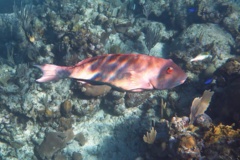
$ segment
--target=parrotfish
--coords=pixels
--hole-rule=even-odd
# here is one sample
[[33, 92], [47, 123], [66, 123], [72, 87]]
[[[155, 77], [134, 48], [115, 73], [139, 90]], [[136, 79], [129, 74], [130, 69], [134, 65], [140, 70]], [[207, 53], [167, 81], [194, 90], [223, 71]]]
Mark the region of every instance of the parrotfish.
[[46, 64], [41, 66], [37, 65], [35, 66], [41, 69], [43, 73], [42, 77], [36, 80], [38, 82], [48, 82], [53, 80], [57, 80], [68, 77], [78, 80], [82, 83], [97, 84], [106, 84], [117, 89], [134, 92], [140, 92], [146, 90], [150, 90], [159, 89], [157, 90], [169, 89], [184, 83], [187, 77], [186, 73], [177, 65], [170, 59], [165, 59], [147, 55], [141, 54], [104, 54], [106, 55], [98, 56], [94, 57], [83, 60], [73, 66], [59, 66], [51, 64]]

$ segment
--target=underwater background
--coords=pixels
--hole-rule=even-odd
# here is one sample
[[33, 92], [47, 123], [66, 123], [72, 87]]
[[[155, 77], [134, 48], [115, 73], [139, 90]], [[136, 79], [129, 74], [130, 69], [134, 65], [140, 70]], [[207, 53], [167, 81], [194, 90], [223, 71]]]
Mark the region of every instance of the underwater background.
[[[240, 160], [240, 28], [240, 0], [98, 0], [0, 0], [0, 159], [5, 160], [99, 160], [166, 160], [195, 159], [210, 160], [214, 159], [223, 160]], [[49, 83], [39, 83], [35, 81], [41, 76], [41, 71], [33, 65], [51, 64], [71, 66], [84, 59], [91, 57], [100, 56], [109, 53], [136, 53], [171, 59], [187, 73], [188, 77], [185, 83], [172, 89], [147, 91], [136, 93], [120, 91], [112, 89], [105, 85], [93, 88], [79, 84], [75, 79], [62, 79], [58, 81]]]

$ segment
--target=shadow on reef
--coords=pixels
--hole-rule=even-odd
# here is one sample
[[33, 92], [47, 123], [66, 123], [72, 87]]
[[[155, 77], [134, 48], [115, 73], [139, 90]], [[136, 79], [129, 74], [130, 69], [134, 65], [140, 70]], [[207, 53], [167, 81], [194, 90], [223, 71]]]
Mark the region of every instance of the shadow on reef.
[[208, 114], [217, 122], [221, 122], [225, 124], [232, 125], [230, 124], [235, 123], [236, 125], [235, 127], [239, 128], [240, 126], [240, 109], [239, 105], [240, 85], [240, 57], [236, 58], [232, 58], [227, 60], [225, 64], [224, 64], [215, 72], [216, 80], [216, 84], [215, 93], [213, 97], [212, 104], [209, 108]]
[[5, 7], [0, 7], [0, 14], [3, 13], [12, 13], [13, 11], [13, 6], [15, 2], [14, 0], [1, 0], [0, 2], [0, 6], [4, 6]]
[[135, 159], [138, 157], [143, 156], [147, 149], [145, 143], [143, 142], [142, 135], [144, 132], [143, 128], [139, 126], [143, 126], [142, 122], [140, 118], [132, 117], [134, 118], [129, 118], [127, 124], [123, 123], [115, 127], [113, 131], [113, 135], [109, 136], [103, 140], [103, 146], [102, 146], [98, 149], [101, 150], [101, 155], [97, 156], [99, 160], [122, 159]]
[[[103, 139], [103, 145], [98, 149], [101, 150], [101, 154], [96, 158], [99, 160], [108, 160], [113, 159], [117, 160], [128, 159], [143, 160], [141, 159], [162, 160], [171, 159], [169, 150], [161, 146], [162, 145], [158, 143], [152, 144], [146, 144], [143, 139], [143, 136], [145, 132], [146, 134], [146, 129], [144, 129], [144, 126], [149, 126], [150, 122], [148, 125], [147, 123], [151, 121], [150, 120], [148, 116], [144, 114], [143, 114], [139, 117], [135, 116], [130, 118], [126, 120], [126, 122], [120, 124], [114, 127], [113, 132], [111, 136], [107, 136], [107, 138]], [[160, 125], [158, 129], [159, 133], [158, 137], [165, 138], [167, 141], [169, 137], [168, 132], [168, 128]]]

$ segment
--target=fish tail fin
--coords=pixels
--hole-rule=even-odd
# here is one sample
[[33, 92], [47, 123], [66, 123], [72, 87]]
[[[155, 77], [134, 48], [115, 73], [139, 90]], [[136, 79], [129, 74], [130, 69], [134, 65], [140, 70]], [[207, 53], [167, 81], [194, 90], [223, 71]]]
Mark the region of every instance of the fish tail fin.
[[41, 66], [39, 65], [33, 65], [36, 67], [40, 69], [43, 73], [42, 77], [36, 80], [38, 82], [47, 82], [55, 80], [57, 80], [68, 77], [71, 73], [72, 71], [69, 67], [53, 65], [51, 64], [46, 64]]

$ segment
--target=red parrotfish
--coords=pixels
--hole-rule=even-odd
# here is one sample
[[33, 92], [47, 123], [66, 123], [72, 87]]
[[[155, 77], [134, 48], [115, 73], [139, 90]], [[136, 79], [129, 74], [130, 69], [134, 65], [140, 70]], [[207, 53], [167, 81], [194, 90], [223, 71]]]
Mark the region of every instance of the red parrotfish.
[[186, 73], [177, 65], [170, 59], [165, 59], [147, 55], [141, 54], [107, 54], [98, 56], [86, 59], [81, 61], [74, 66], [59, 66], [50, 64], [46, 64], [41, 66], [36, 66], [42, 70], [43, 74], [41, 78], [37, 79], [37, 82], [46, 82], [59, 79], [68, 77], [76, 79], [83, 83], [96, 84], [106, 84], [110, 86], [121, 90], [135, 92], [140, 92], [140, 91], [157, 89], [161, 90], [165, 89], [169, 89], [184, 83], [187, 77]]

